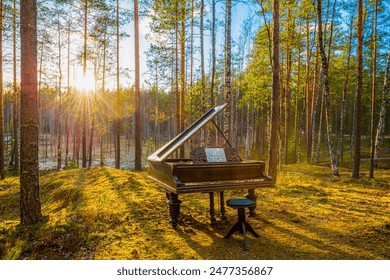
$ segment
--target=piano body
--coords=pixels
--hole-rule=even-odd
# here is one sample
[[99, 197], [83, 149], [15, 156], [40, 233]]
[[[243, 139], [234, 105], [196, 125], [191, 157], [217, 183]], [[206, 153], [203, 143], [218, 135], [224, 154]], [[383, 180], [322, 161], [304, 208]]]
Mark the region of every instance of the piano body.
[[[261, 161], [243, 161], [235, 152], [233, 148], [197, 148], [191, 151], [191, 158], [173, 159], [168, 157], [172, 154], [187, 141], [190, 137], [222, 111], [226, 104], [211, 109], [184, 131], [158, 150], [148, 157], [149, 177], [164, 188], [168, 199], [169, 211], [171, 217], [170, 221], [173, 227], [177, 225], [181, 202], [178, 197], [182, 194], [198, 192], [206, 192], [210, 193], [210, 218], [212, 222], [215, 221], [214, 199], [214, 192], [219, 192], [221, 201], [220, 205], [222, 219], [225, 213], [223, 191], [227, 190], [248, 189], [248, 193], [247, 198], [256, 201], [256, 196], [254, 190], [256, 188], [273, 186], [273, 181], [265, 172], [265, 162]], [[255, 209], [250, 209], [252, 215]], [[226, 143], [230, 144], [226, 139]]]

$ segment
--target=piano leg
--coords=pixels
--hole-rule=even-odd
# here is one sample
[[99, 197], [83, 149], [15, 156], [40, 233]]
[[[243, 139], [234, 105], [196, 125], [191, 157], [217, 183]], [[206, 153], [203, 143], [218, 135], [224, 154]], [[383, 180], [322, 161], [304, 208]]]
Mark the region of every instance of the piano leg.
[[169, 200], [167, 201], [169, 206], [169, 210], [170, 216], [171, 217], [170, 222], [173, 227], [176, 227], [178, 222], [178, 217], [180, 213], [180, 205], [181, 201], [178, 199], [178, 195], [174, 193], [170, 193], [169, 196]]
[[220, 193], [220, 216], [222, 220], [225, 220], [226, 218], [225, 202], [224, 193], [222, 190]]
[[210, 220], [211, 224], [215, 224], [216, 222], [215, 214], [214, 199], [214, 193], [212, 192], [209, 193], [210, 205]]
[[249, 210], [249, 216], [251, 216], [251, 217], [255, 216], [256, 203], [257, 195], [255, 194], [255, 190], [253, 189], [248, 189], [248, 193], [245, 197], [248, 199], [252, 200], [255, 204], [255, 206], [254, 207], [250, 207]]

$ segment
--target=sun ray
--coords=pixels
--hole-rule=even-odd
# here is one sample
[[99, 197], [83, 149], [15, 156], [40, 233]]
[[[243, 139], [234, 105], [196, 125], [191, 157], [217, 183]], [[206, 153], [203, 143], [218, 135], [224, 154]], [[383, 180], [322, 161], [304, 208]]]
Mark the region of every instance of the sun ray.
[[95, 89], [95, 78], [92, 72], [88, 71], [84, 74], [86, 75], [81, 75], [76, 78], [75, 81], [75, 87], [86, 94], [91, 94]]

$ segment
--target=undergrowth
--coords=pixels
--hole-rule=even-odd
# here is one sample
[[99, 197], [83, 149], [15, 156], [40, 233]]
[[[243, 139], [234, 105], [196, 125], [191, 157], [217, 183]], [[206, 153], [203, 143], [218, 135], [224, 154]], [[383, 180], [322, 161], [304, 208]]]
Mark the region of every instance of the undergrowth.
[[[243, 238], [238, 232], [229, 239], [222, 239], [236, 219], [236, 210], [227, 208], [227, 220], [219, 220], [217, 224], [210, 225], [208, 215], [208, 194], [198, 193], [181, 195], [181, 220], [176, 230], [170, 226], [165, 194], [161, 188], [147, 179], [147, 174], [100, 167], [89, 169], [73, 169], [43, 174], [40, 179], [43, 219], [41, 223], [31, 227], [19, 226], [19, 181], [17, 177], [9, 177], [0, 183], [0, 259], [390, 259], [390, 171], [382, 169], [375, 172], [376, 178], [371, 180], [365, 176], [358, 180], [350, 178], [350, 170], [340, 169], [341, 177], [332, 177], [328, 167], [300, 164], [283, 166], [278, 184], [272, 188], [257, 189], [257, 215], [247, 219], [261, 238], [248, 236], [250, 251], [243, 251]], [[226, 192], [226, 198], [244, 196], [244, 191]]]

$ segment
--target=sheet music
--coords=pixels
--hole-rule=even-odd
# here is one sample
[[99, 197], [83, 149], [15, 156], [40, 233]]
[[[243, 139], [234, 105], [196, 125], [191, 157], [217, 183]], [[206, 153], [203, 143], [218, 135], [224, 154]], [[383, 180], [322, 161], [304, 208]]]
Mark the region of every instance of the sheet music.
[[207, 162], [227, 162], [225, 153], [224, 148], [205, 148], [206, 158], [207, 158]]

